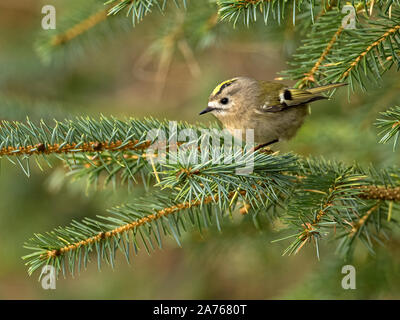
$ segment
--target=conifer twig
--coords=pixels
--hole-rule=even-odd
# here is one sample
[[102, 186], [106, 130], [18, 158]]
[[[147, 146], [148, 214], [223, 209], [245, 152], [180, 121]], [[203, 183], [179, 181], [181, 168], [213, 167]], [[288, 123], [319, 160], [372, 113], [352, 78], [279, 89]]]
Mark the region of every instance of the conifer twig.
[[305, 73], [304, 77], [301, 81], [299, 85], [300, 89], [301, 88], [309, 81], [314, 82], [315, 84], [316, 80], [314, 76], [315, 76], [316, 71], [317, 72], [321, 64], [324, 60], [331, 50], [333, 46], [343, 31], [344, 29], [341, 25], [333, 36], [328, 44], [322, 53], [320, 57], [316, 62], [312, 69], [311, 68], [310, 72]]
[[347, 236], [351, 238], [354, 237], [357, 233], [365, 224], [370, 215], [378, 209], [380, 205], [379, 201], [376, 205], [375, 205], [370, 209], [356, 222], [354, 222], [350, 224], [352, 227], [351, 232]]
[[376, 48], [384, 41], [390, 36], [393, 35], [400, 30], [400, 24], [393, 26], [390, 30], [387, 31], [377, 40], [371, 44], [362, 52], [356, 57], [354, 61], [350, 63], [350, 65], [347, 69], [342, 75], [340, 79], [344, 79], [348, 77], [349, 73], [358, 65], [363, 58], [375, 48]]
[[67, 143], [62, 145], [57, 143], [52, 145], [40, 143], [35, 145], [30, 145], [18, 147], [9, 147], [0, 149], [0, 156], [18, 156], [23, 155], [46, 154], [46, 155], [53, 154], [81, 153], [88, 152], [117, 151], [130, 150], [141, 151], [149, 147], [152, 141], [146, 141], [142, 142], [138, 140], [129, 141], [127, 144], [119, 140], [114, 142], [104, 141], [105, 142], [96, 141], [85, 143]]
[[75, 25], [64, 32], [60, 34], [55, 35], [50, 41], [52, 46], [58, 46], [66, 43], [79, 36], [103, 21], [108, 17], [108, 9], [102, 9], [80, 22]]
[[[132, 222], [106, 232], [102, 232], [97, 235], [81, 241], [73, 243], [61, 248], [47, 251], [42, 257], [44, 259], [57, 257], [70, 251], [75, 250], [82, 246], [86, 246], [86, 245], [119, 235], [130, 230], [132, 230], [145, 224], [150, 223], [161, 218], [178, 212], [192, 207], [197, 207], [206, 205], [212, 202], [217, 201], [219, 196], [215, 195], [206, 197], [203, 201], [195, 200], [188, 202], [181, 203], [159, 210], [155, 213], [144, 217]], [[237, 191], [229, 193], [228, 198], [231, 199], [234, 195]], [[245, 191], [242, 190], [238, 192], [242, 195], [245, 195]]]

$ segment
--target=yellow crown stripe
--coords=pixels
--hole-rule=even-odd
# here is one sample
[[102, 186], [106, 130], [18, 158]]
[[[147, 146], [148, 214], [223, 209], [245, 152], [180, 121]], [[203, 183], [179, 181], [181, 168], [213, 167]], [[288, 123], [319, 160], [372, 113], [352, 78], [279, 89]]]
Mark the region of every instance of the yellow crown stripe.
[[234, 79], [230, 79], [225, 81], [221, 83], [213, 90], [212, 95], [216, 95], [221, 90], [222, 86], [226, 86], [232, 83], [238, 79], [236, 78], [232, 78]]

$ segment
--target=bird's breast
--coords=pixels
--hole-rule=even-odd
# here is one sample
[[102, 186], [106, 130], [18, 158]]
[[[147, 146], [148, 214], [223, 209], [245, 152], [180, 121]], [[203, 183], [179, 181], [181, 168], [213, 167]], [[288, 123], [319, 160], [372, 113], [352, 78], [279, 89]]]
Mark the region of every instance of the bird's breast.
[[[254, 142], [257, 144], [267, 143], [274, 140], [287, 140], [293, 137], [304, 122], [304, 119], [307, 114], [307, 105], [298, 106], [278, 112], [261, 114], [257, 113], [253, 110], [243, 113], [239, 116], [228, 114], [218, 117], [225, 128], [234, 136], [244, 141], [246, 140], [246, 130], [252, 131], [254, 138]], [[247, 136], [249, 135], [249, 131], [247, 131]]]

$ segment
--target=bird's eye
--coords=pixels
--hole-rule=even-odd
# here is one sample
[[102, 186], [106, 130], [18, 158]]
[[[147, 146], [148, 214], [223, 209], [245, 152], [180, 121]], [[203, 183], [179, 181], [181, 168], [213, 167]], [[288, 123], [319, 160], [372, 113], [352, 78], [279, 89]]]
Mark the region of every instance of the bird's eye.
[[225, 97], [226, 98], [222, 98], [220, 101], [220, 103], [225, 105], [226, 104], [229, 102], [229, 99]]

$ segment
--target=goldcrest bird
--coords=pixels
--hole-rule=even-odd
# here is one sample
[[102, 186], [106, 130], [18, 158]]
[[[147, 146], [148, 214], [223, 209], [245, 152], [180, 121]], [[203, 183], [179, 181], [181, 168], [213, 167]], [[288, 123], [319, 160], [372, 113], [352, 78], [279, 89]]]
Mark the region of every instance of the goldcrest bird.
[[330, 84], [313, 88], [302, 89], [290, 88], [283, 84], [267, 81], [261, 81], [246, 77], [237, 77], [223, 82], [216, 87], [210, 95], [207, 108], [200, 112], [200, 115], [207, 113], [213, 114], [232, 135], [238, 135], [237, 129], [241, 129], [240, 139], [243, 139], [247, 129], [254, 129], [254, 141], [261, 147], [267, 146], [276, 142], [292, 138], [303, 123], [306, 116], [309, 112], [308, 103], [327, 98], [319, 93], [326, 91], [345, 85], [344, 83], [338, 83]]

